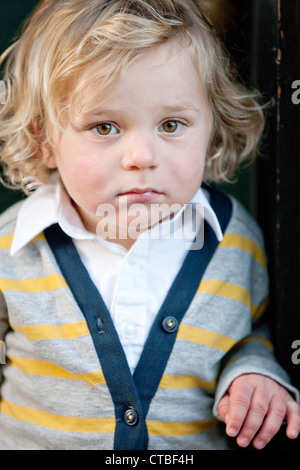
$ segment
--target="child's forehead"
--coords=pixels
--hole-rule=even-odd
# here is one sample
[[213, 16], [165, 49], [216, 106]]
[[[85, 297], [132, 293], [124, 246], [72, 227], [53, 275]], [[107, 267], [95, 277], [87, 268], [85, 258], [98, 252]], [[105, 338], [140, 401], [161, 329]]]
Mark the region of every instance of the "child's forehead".
[[[77, 102], [77, 111], [79, 107], [82, 113], [93, 112], [94, 109], [101, 109], [109, 102], [117, 106], [116, 101], [130, 93], [133, 95], [137, 92], [144, 94], [149, 94], [149, 88], [154, 92], [159, 90], [165, 88], [166, 101], [177, 86], [178, 94], [185, 89], [186, 95], [189, 90], [185, 83], [190, 83], [193, 75], [195, 86], [205, 94], [203, 83], [190, 55], [183, 50], [176, 49], [171, 44], [165, 44], [158, 47], [153, 48], [126, 65], [122, 70], [112, 69], [111, 73], [106, 76], [102, 74], [102, 66], [100, 64], [95, 69], [94, 78], [88, 86], [84, 86], [84, 78], [89, 75], [89, 69], [87, 69], [85, 74], [78, 81], [77, 86], [84, 90]], [[194, 106], [192, 100], [188, 99], [182, 101], [184, 107]], [[171, 99], [168, 106], [172, 106], [173, 104]]]

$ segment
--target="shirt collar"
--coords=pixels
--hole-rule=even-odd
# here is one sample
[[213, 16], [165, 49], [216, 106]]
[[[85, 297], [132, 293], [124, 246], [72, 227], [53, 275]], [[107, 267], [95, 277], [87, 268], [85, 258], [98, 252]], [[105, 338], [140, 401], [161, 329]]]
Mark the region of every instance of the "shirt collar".
[[[15, 254], [45, 229], [53, 224], [58, 223], [64, 232], [72, 238], [79, 240], [95, 240], [98, 236], [86, 230], [77, 212], [73, 206], [60, 180], [55, 175], [49, 184], [40, 187], [23, 202], [17, 217], [16, 226], [10, 251], [12, 256]], [[199, 211], [201, 207], [201, 214], [210, 225], [214, 231], [218, 240], [221, 241], [223, 237], [222, 231], [216, 215], [209, 202], [209, 192], [200, 188], [190, 202]], [[174, 217], [175, 225], [178, 220], [182, 211]]]

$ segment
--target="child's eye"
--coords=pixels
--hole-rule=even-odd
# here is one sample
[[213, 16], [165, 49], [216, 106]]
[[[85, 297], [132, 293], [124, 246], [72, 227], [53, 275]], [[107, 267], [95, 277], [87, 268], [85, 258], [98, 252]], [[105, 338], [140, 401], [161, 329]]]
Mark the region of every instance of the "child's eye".
[[170, 134], [175, 133], [179, 130], [181, 129], [184, 124], [178, 121], [174, 120], [168, 120], [163, 123], [161, 127], [163, 131]]
[[109, 123], [103, 122], [105, 123], [98, 124], [95, 128], [97, 133], [102, 136], [113, 135], [117, 133], [118, 132], [115, 126], [114, 126], [110, 123]]

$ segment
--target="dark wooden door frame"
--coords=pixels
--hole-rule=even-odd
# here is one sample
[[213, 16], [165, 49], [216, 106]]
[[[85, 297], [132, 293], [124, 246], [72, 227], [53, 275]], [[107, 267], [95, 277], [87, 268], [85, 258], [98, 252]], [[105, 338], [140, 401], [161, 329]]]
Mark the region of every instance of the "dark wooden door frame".
[[[258, 220], [263, 229], [270, 261], [271, 297], [269, 312], [276, 350], [277, 357], [290, 374], [295, 385], [300, 389], [300, 366], [297, 362], [297, 356], [294, 342], [300, 339], [300, 103], [297, 104], [297, 88], [293, 88], [300, 78], [300, 0], [253, 0], [252, 68], [254, 81], [267, 98], [273, 98], [274, 104], [269, 113], [267, 132], [262, 151], [264, 155], [257, 167], [256, 207]], [[300, 346], [298, 357], [300, 360]]]

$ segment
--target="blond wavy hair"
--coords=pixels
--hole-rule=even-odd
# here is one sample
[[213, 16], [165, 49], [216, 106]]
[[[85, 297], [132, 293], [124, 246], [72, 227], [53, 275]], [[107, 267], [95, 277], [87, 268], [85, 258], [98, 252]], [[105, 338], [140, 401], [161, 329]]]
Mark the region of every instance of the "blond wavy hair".
[[4, 79], [6, 91], [5, 104], [0, 107], [0, 155], [5, 181], [10, 183], [13, 187], [27, 191], [47, 182], [52, 171], [47, 168], [41, 156], [41, 145], [47, 145], [51, 154], [51, 136], [54, 127], [62, 128], [61, 112], [73, 113], [74, 108], [85, 101], [85, 90], [96, 90], [102, 96], [119, 80], [133, 61], [153, 48], [170, 41], [190, 54], [198, 73], [206, 96], [213, 112], [213, 129], [207, 153], [204, 180], [217, 183], [232, 180], [241, 164], [254, 160], [264, 124], [263, 113], [255, 94], [251, 93], [233, 79], [230, 61], [218, 39], [213, 27], [195, 0], [42, 0], [25, 25], [19, 38], [1, 57], [0, 63], [5, 65]]

